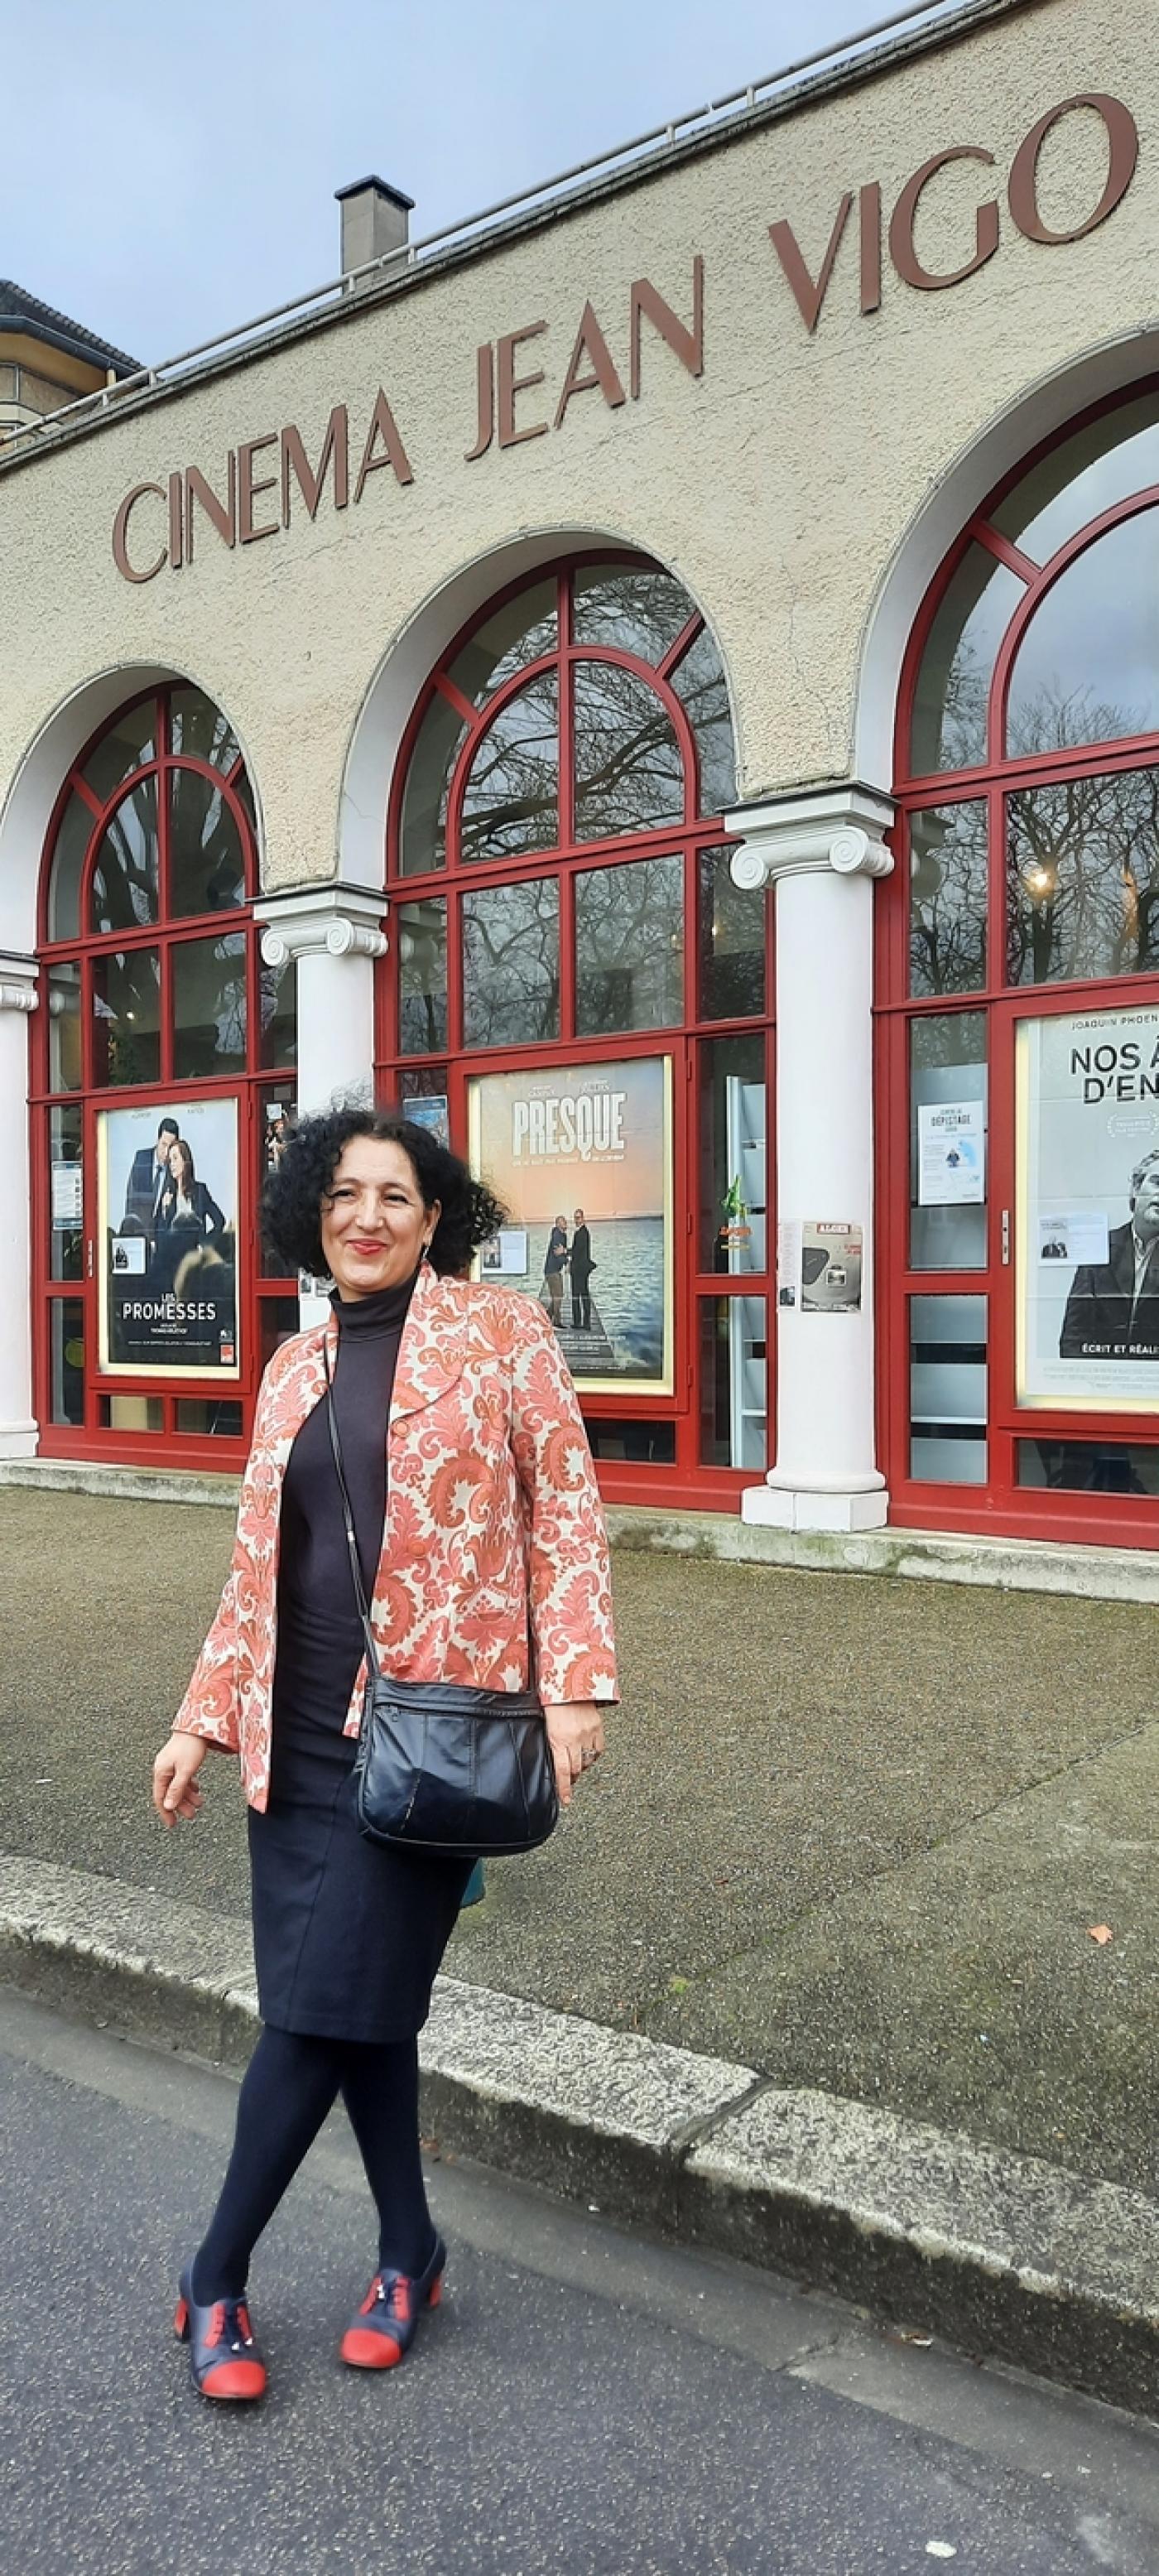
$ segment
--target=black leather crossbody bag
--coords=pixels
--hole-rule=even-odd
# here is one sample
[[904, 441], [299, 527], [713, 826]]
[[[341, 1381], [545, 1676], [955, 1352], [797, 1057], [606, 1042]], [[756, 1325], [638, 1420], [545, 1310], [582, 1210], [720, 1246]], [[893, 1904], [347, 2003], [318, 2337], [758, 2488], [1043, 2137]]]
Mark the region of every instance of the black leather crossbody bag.
[[354, 1772], [359, 1829], [372, 1842], [464, 1858], [517, 1854], [546, 1841], [559, 1817], [558, 1793], [543, 1709], [536, 1692], [510, 1693], [453, 1684], [397, 1681], [380, 1670], [365, 1592], [333, 1401], [329, 1353], [325, 1351], [329, 1430], [342, 1501], [352, 1579], [366, 1646], [367, 1674]]

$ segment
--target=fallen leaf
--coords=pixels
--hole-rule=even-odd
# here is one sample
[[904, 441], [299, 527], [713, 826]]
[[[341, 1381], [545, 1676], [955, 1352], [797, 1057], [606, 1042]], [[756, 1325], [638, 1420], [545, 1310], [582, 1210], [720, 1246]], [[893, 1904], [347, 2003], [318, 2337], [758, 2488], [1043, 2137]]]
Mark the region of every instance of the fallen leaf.
[[1105, 1924], [1094, 1927], [1089, 1927], [1088, 1936], [1100, 1946], [1104, 1946], [1112, 1941], [1114, 1936], [1111, 1928]]

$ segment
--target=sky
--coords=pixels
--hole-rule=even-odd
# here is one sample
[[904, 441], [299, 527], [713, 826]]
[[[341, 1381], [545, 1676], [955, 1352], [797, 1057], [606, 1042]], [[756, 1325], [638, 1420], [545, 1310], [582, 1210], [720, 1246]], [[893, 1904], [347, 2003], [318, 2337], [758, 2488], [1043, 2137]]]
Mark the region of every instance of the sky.
[[331, 279], [339, 269], [337, 188], [374, 171], [416, 199], [411, 237], [421, 236], [886, 17], [902, 0], [610, 0], [408, 0], [201, 0], [192, 11], [150, 0], [41, 0], [34, 8], [3, 0], [5, 178], [0, 271], [141, 361], [157, 362]]

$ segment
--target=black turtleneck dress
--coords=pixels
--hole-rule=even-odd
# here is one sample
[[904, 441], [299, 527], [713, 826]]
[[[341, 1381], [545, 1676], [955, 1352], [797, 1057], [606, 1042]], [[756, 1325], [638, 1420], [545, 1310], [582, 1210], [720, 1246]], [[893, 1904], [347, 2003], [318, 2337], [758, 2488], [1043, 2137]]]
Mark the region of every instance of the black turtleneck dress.
[[[298, 1432], [287, 1464], [281, 1512], [270, 1792], [265, 1813], [248, 1809], [256, 1973], [262, 2022], [296, 2033], [383, 2044], [413, 2035], [428, 2017], [431, 1989], [470, 1875], [471, 1863], [373, 1845], [358, 1830], [352, 1782], [357, 1739], [342, 1732], [364, 1644], [351, 1578], [344, 1519], [323, 1399]], [[387, 1487], [387, 1431], [391, 1392], [413, 1280], [354, 1302], [333, 1301], [339, 1328], [334, 1400], [365, 1588], [370, 1599], [381, 1555]]]

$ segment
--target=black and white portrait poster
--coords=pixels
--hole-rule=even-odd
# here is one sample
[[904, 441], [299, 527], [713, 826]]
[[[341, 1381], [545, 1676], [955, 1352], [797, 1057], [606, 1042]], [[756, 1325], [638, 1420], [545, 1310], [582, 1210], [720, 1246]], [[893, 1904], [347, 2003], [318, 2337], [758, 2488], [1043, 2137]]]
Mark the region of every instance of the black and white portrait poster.
[[1020, 1024], [1017, 1038], [1018, 1234], [1018, 1397], [1023, 1404], [1097, 1413], [1159, 1411], [1159, 1006], [1048, 1017]]
[[236, 1282], [239, 1153], [236, 1099], [170, 1101], [100, 1112], [97, 1122], [100, 1366], [106, 1373], [163, 1379], [193, 1374], [236, 1382], [240, 1375]]

